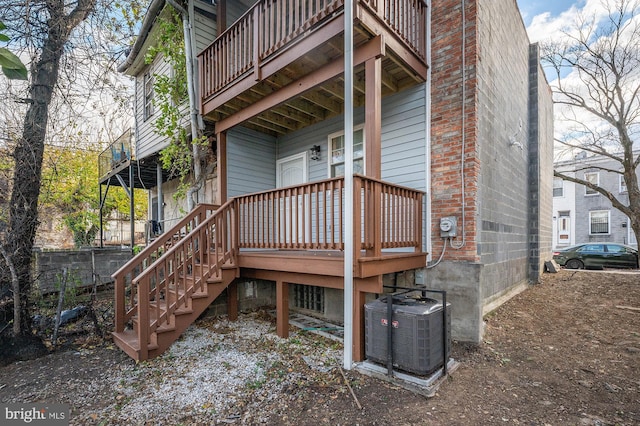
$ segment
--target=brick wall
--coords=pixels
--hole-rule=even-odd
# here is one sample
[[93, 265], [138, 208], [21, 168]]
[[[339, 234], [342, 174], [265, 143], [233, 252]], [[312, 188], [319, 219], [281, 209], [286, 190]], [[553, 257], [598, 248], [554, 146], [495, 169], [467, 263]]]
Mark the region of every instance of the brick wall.
[[[446, 260], [475, 262], [479, 260], [476, 247], [477, 227], [478, 181], [480, 170], [476, 137], [477, 129], [476, 80], [477, 50], [476, 1], [467, 1], [465, 12], [465, 30], [466, 34], [465, 57], [465, 103], [464, 120], [462, 114], [463, 93], [462, 50], [462, 12], [460, 0], [432, 1], [432, 63], [431, 74], [432, 78], [431, 95], [431, 205], [432, 217], [431, 230], [433, 237], [432, 253], [441, 253], [443, 240], [440, 238], [439, 223], [441, 217], [450, 216], [457, 216], [459, 233], [455, 243], [461, 243], [463, 231], [467, 242], [461, 250], [447, 252]], [[465, 221], [463, 229], [462, 205], [461, 148], [464, 121], [464, 150]]]

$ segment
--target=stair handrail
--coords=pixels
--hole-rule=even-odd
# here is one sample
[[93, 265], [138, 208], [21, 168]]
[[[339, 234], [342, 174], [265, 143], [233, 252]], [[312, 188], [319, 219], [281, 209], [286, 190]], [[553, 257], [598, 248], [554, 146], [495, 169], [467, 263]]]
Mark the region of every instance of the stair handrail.
[[[238, 239], [234, 237], [233, 227], [235, 223], [234, 207], [236, 201], [232, 199], [219, 208], [214, 213], [203, 220], [185, 236], [168, 248], [166, 252], [140, 273], [132, 279], [132, 290], [136, 289], [137, 300], [125, 314], [132, 317], [137, 314], [138, 320], [136, 333], [140, 344], [141, 355], [147, 350], [151, 334], [162, 325], [170, 326], [172, 317], [177, 310], [188, 307], [190, 298], [193, 293], [206, 290], [203, 284], [212, 274], [220, 271], [222, 265], [235, 258], [236, 246], [232, 243]], [[224, 248], [221, 256], [218, 250], [219, 245]], [[228, 226], [232, 226], [232, 233], [227, 233]], [[153, 312], [151, 305], [152, 299], [155, 304]]]
[[[188, 232], [176, 232], [176, 230], [187, 229], [190, 224], [198, 217], [199, 223], [203, 222], [209, 212], [215, 212], [219, 206], [212, 204], [200, 204], [169, 230], [162, 234], [119, 269], [112, 275], [115, 285], [115, 331], [120, 332], [124, 331], [124, 327], [128, 320], [130, 320], [133, 314], [131, 309], [127, 310], [126, 298], [127, 276], [130, 275], [130, 283], [132, 284], [134, 278], [160, 258], [167, 246], [171, 246], [188, 235]], [[130, 305], [133, 305], [134, 292], [132, 290], [129, 295], [130, 301]], [[198, 224], [193, 224], [193, 230]], [[135, 272], [138, 267], [139, 271]]]

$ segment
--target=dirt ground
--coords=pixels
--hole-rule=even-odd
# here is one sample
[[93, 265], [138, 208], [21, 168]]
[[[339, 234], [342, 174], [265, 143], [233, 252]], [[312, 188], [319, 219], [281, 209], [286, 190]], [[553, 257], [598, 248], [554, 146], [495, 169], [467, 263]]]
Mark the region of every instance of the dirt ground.
[[[217, 412], [214, 421], [185, 416], [178, 424], [348, 425], [571, 425], [640, 425], [640, 273], [601, 271], [562, 271], [557, 274], [544, 274], [541, 284], [533, 286], [487, 316], [484, 344], [477, 346], [454, 342], [452, 357], [461, 364], [442, 384], [434, 397], [427, 398], [394, 385], [351, 371], [345, 372], [355, 398], [348, 389], [339, 368], [311, 371], [293, 352], [279, 367], [280, 376], [299, 373], [298, 378], [276, 388], [280, 394], [268, 396], [256, 391], [256, 385], [247, 387], [236, 404], [225, 412]], [[132, 424], [91, 414], [105, 407], [120, 407], [117, 403], [123, 396], [100, 380], [122, 365], [133, 363], [108, 341], [101, 342], [85, 338], [76, 346], [35, 360], [19, 362], [0, 368], [0, 402], [74, 402], [71, 424]], [[149, 416], [145, 424], [172, 424]], [[90, 389], [91, 400], [83, 400], [81, 396]], [[273, 371], [266, 377], [276, 377]], [[154, 360], [146, 364], [152, 368]]]

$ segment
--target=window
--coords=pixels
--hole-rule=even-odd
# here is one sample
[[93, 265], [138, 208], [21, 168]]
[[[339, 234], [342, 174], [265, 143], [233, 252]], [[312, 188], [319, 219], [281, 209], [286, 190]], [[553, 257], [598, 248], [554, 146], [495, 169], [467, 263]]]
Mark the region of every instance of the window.
[[590, 231], [590, 235], [609, 234], [610, 213], [607, 209], [603, 211], [593, 211], [589, 212]]
[[[330, 170], [329, 172], [330, 177], [344, 176], [344, 132], [342, 132], [329, 135]], [[354, 129], [353, 142], [353, 158], [354, 156], [353, 167], [354, 173], [364, 174], [364, 130], [362, 126], [359, 126]]]
[[154, 81], [153, 76], [149, 73], [145, 73], [144, 76], [144, 120], [146, 120], [152, 116], [154, 112], [154, 106], [153, 102], [154, 94]]
[[623, 175], [619, 175], [619, 193], [627, 193], [627, 188], [625, 179]]
[[612, 253], [617, 253], [622, 254], [627, 253], [626, 247], [618, 245], [613, 245], [609, 244], [608, 246], [607, 244], [607, 252]]
[[[599, 185], [599, 173], [597, 172], [587, 172], [584, 176], [585, 181], [595, 185]], [[594, 195], [598, 192], [586, 186], [585, 187], [585, 195]]]
[[554, 178], [553, 181], [553, 197], [563, 197], [563, 180], [560, 178]]
[[586, 245], [579, 249], [577, 251], [581, 253], [601, 253], [605, 252], [604, 245], [602, 244], [588, 244], [590, 245]]

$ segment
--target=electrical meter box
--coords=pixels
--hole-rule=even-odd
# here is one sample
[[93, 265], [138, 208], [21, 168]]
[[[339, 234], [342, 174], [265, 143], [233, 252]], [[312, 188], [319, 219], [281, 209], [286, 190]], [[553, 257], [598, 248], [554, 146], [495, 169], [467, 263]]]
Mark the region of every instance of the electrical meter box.
[[449, 217], [444, 217], [440, 219], [440, 229], [442, 238], [452, 238], [457, 236], [457, 219], [453, 215]]

